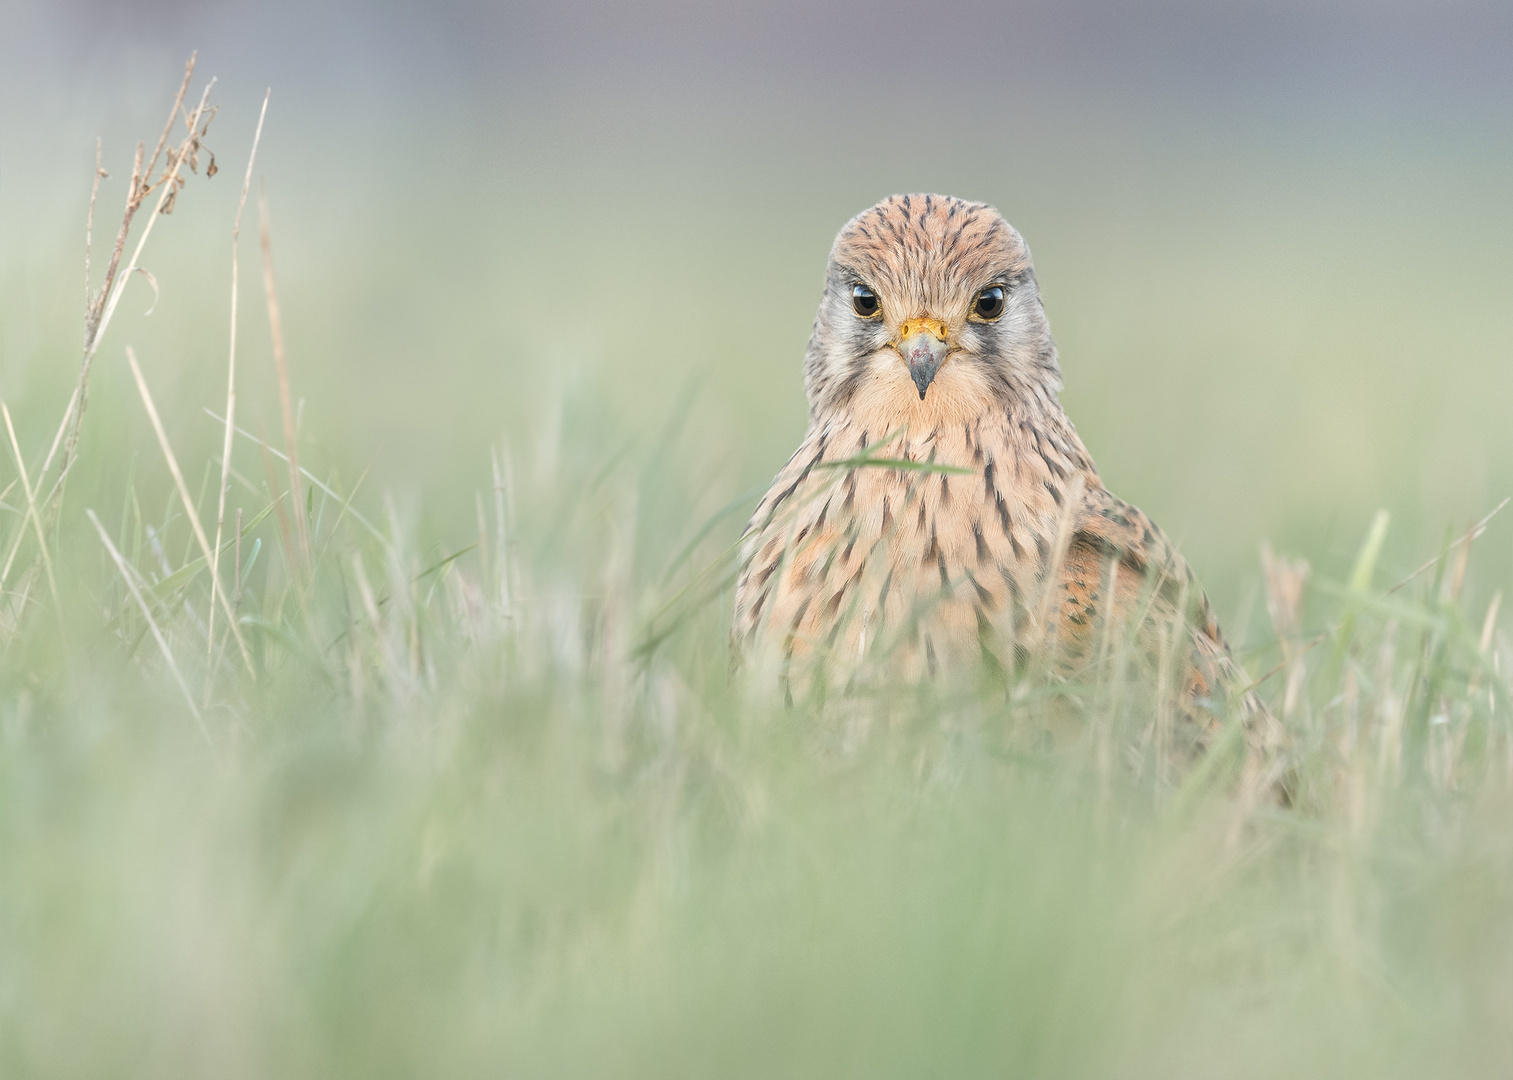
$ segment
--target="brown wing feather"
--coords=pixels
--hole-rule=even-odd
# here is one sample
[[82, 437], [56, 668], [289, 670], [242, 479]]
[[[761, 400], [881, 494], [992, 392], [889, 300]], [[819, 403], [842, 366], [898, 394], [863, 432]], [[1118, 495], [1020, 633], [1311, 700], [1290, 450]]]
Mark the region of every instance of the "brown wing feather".
[[1123, 635], [1147, 664], [1170, 663], [1182, 689], [1178, 697], [1188, 740], [1195, 751], [1208, 746], [1231, 711], [1238, 710], [1252, 749], [1274, 751], [1281, 740], [1280, 729], [1249, 686], [1249, 677], [1233, 659], [1208, 599], [1182, 555], [1144, 513], [1098, 486], [1088, 491], [1059, 575], [1060, 603], [1057, 636], [1060, 674], [1085, 678], [1107, 659]]

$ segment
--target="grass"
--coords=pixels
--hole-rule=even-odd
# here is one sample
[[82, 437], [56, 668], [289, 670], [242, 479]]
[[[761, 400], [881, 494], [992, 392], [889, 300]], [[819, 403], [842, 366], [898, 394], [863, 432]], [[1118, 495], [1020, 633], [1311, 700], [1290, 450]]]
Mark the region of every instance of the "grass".
[[[601, 422], [603, 402], [566, 398], [555, 438], [492, 453], [469, 535], [429, 539], [375, 478], [344, 485], [293, 416], [285, 373], [279, 436], [241, 428], [223, 403], [171, 400], [147, 355], [55, 428], [41, 402], [6, 417], [16, 476], [5, 496], [4, 650], [0, 652], [0, 1075], [295, 1076], [1500, 1076], [1513, 1056], [1513, 649], [1498, 599], [1473, 596], [1465, 568], [1475, 537], [1450, 537], [1425, 570], [1399, 588], [1378, 566], [1388, 520], [1377, 519], [1344, 581], [1329, 581], [1298, 559], [1267, 554], [1265, 600], [1273, 636], [1241, 655], [1294, 740], [1299, 792], [1293, 808], [1242, 806], [1204, 773], [1165, 779], [1138, 768], [1139, 723], [1047, 747], [1030, 705], [918, 688], [888, 702], [888, 722], [868, 730], [770, 703], [727, 675], [728, 552], [751, 496], [707, 481], [680, 401], [648, 437]], [[83, 364], [127, 345], [108, 336], [125, 271], [99, 293]], [[200, 178], [174, 183], [205, 123], [202, 112], [157, 175], [190, 215]], [[127, 220], [122, 241], [146, 239], [146, 224]]]

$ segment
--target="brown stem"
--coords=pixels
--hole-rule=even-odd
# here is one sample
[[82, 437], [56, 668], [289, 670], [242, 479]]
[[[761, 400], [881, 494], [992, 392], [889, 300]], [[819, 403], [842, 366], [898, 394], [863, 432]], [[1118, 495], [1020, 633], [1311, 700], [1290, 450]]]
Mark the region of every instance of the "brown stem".
[[301, 565], [309, 566], [310, 549], [298, 460], [290, 388], [273, 267], [266, 190], [260, 187], [259, 201], [261, 246], [263, 257], [264, 280], [289, 470], [289, 486]]

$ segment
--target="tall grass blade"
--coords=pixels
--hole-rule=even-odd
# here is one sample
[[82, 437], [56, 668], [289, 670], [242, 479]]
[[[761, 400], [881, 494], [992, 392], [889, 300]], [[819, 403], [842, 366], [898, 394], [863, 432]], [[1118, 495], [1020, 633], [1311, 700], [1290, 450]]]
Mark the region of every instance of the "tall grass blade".
[[[126, 355], [140, 394], [181, 499], [188, 520], [207, 564], [214, 565], [216, 561], [196, 508], [174, 454], [133, 350], [127, 345]], [[215, 577], [212, 593], [212, 604], [219, 602], [223, 607], [249, 674], [255, 671], [251, 656], [225, 593]]]
[[92, 509], [87, 509], [86, 514], [95, 527], [104, 546], [119, 570], [122, 579], [138, 606], [159, 648], [185, 699], [187, 705], [207, 743], [214, 745], [194, 697], [175, 660], [168, 644], [130, 569]]

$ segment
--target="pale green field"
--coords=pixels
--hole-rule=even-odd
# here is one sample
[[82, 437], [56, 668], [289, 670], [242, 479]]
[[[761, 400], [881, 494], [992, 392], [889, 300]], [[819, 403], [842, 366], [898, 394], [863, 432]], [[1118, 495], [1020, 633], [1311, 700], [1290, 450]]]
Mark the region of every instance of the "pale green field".
[[[22, 484], [4, 495], [4, 647], [0, 654], [0, 1076], [1501, 1076], [1513, 1059], [1513, 641], [1493, 597], [1513, 580], [1508, 516], [1398, 592], [1387, 591], [1513, 490], [1506, 160], [1453, 145], [1307, 146], [1279, 130], [1264, 144], [1179, 128], [1134, 140], [1116, 123], [1024, 126], [1037, 166], [963, 138], [953, 166], [925, 175], [843, 134], [840, 150], [689, 110], [660, 136], [563, 135], [555, 115], [500, 115], [487, 146], [462, 147], [450, 122], [418, 168], [414, 116], [340, 152], [271, 116], [261, 153], [308, 496], [308, 558], [281, 460], [238, 438], [227, 506], [244, 512], [238, 616], [247, 664], [216, 611], [196, 540], [124, 357], [134, 347], [200, 518], [213, 535], [227, 357], [230, 233], [257, 101], [234, 88], [213, 130], [221, 174], [191, 181], [147, 246], [160, 297], [134, 279], [100, 345], [79, 452], [41, 560]], [[993, 200], [1028, 236], [1064, 359], [1067, 405], [1111, 485], [1182, 538], [1256, 675], [1280, 657], [1256, 558], [1262, 539], [1315, 565], [1287, 649], [1325, 638], [1261, 691], [1297, 740], [1295, 807], [1237, 807], [1221, 775], [1161, 780], [1132, 765], [1141, 725], [1093, 724], [1079, 745], [1045, 750], [1023, 703], [919, 694], [861, 738], [812, 713], [764, 707], [726, 679], [721, 553], [804, 426], [799, 364], [830, 237], [844, 218], [892, 189], [922, 186]], [[88, 195], [87, 143], [76, 171], [50, 167], [39, 221], [8, 225], [0, 307], [0, 376], [33, 485], [70, 395], [79, 351], [78, 227]], [[283, 447], [252, 205], [242, 231], [238, 417], [249, 432]], [[117, 138], [96, 228], [96, 281], [130, 168]], [[85, 511], [122, 551], [173, 665]], [[1379, 506], [1392, 514], [1380, 556], [1364, 541]]]

